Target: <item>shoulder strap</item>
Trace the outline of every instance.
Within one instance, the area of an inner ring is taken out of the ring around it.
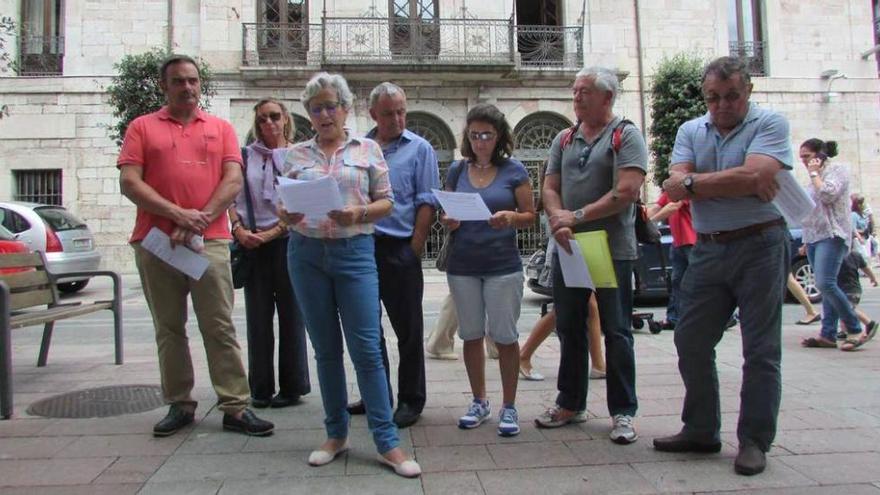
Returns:
[[[622,137],[623,131],[627,125],[636,125],[631,121],[624,118],[616,125],[612,132],[611,141],[611,147],[613,159],[612,166],[612,173],[613,177],[612,188],[616,187],[618,178],[618,168],[617,170],[618,153],[622,145]]]
[[[567,129],[566,133],[562,137],[560,141],[560,146],[562,150],[572,143],[578,129],[582,121],[577,120],[573,126]]]
[[[244,174],[243,181],[244,192],[249,222],[248,230],[255,231],[256,227],[255,217],[250,190],[247,178],[247,162],[248,154],[247,147],[243,147],[241,150],[242,160],[244,165],[243,170]]]
[[[447,183],[453,186],[452,192],[454,191],[460,176],[464,167],[464,160],[458,160],[460,161],[453,162],[450,166],[447,178]]]

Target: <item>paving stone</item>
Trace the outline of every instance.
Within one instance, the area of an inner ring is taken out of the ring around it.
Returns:
[[[273,495],[281,493],[294,495],[337,494],[356,493],[360,495],[410,495],[422,493],[420,479],[406,479],[391,473],[384,475],[341,477],[303,478],[278,478],[249,481],[230,480],[224,483],[217,495],[251,495],[262,494]]]
[[[151,478],[150,482],[183,481],[202,481],[211,480],[220,481],[242,479],[255,479],[288,476],[338,476],[344,474],[343,455],[337,461],[318,468],[313,468],[307,464],[307,458],[298,452],[272,452],[270,453],[248,453],[205,455],[173,455]]]
[[[870,453],[839,453],[785,456],[777,457],[778,462],[790,466],[816,482],[823,484],[868,483],[875,483],[880,482],[880,472],[877,468],[880,463],[880,453],[872,452]]]
[[[8,460],[0,461],[0,486],[37,486],[60,485],[77,485],[90,483],[111,464],[116,460],[112,457],[95,457],[80,459],[47,459],[36,462],[29,460]]]
[[[156,438],[150,435],[143,434],[139,435],[90,435],[79,437],[58,453],[58,457],[102,457],[169,455],[185,440],[184,436],[178,434],[171,437],[161,438]]]
[[[806,454],[844,452],[869,452],[876,451],[880,438],[875,429],[841,429],[781,431],[777,436],[774,443],[796,454]]]
[[[561,442],[544,442],[524,444],[504,444],[488,445],[487,448],[496,465],[500,468],[558,467],[576,465],[580,463],[568,446]]]
[[[489,421],[477,428],[468,430],[461,429],[454,425],[446,426],[433,426],[425,427],[426,435],[430,446],[463,445],[482,445],[496,443],[515,443],[540,441],[543,437],[534,426],[520,422],[521,433],[514,437],[504,438],[497,435],[497,424],[493,421]]]
[[[48,419],[27,417],[25,418],[14,418],[14,420],[0,421],[0,438],[19,437],[29,437],[37,435],[43,430],[53,423],[56,420]]]
[[[828,485],[813,487],[796,487],[769,489],[763,489],[745,490],[735,491],[736,495],[832,495],[836,494],[857,495],[876,495],[880,494],[880,489],[868,484],[848,484],[844,485]]]
[[[688,492],[735,490],[749,488],[765,488],[816,485],[814,481],[783,463],[775,460],[779,458],[769,459],[765,472],[757,476],[741,476],[734,473],[733,466],[733,459],[725,457],[717,457],[697,460],[666,462],[638,463],[631,466],[659,490],[663,492],[675,491]]]
[[[461,472],[449,473],[443,472],[441,473],[423,473],[421,478],[425,495],[485,495],[480,480],[475,472]]]
[[[631,467],[626,465],[600,466],[557,468],[519,469],[496,471],[482,471],[477,474],[487,495],[523,495],[568,493],[599,494],[653,494],[658,492],[652,485]]]
[[[137,494],[141,487],[139,483],[132,484],[120,484],[96,485],[92,484],[80,485],[50,486],[33,486],[14,488],[5,487],[0,489],[0,495],[132,495]]]
[[[182,482],[178,481],[170,482],[151,482],[144,485],[137,495],[216,495],[219,491],[222,485],[222,481],[210,480],[204,481],[186,481]]]
[[[52,457],[60,451],[66,446],[75,441],[78,437],[32,437],[28,438],[18,437],[4,438],[0,443],[0,460],[17,459],[27,459],[48,458]]]
[[[498,467],[494,462],[486,446],[480,445],[473,446],[450,446],[422,447],[415,450],[416,457],[424,472],[469,471],[488,469],[494,469]]]
[[[581,464],[590,465],[621,464],[649,462],[666,462],[675,460],[717,458],[726,457],[732,459],[736,454],[736,447],[723,442],[721,453],[715,454],[676,453],[661,452],[654,449],[650,438],[641,437],[636,443],[628,445],[618,445],[606,438],[584,441],[571,441],[565,442]]]
[[[244,435],[234,435],[211,428],[198,431],[192,431],[185,437],[185,441],[181,443],[175,453],[182,454],[215,454],[240,452],[248,441],[248,437]]]
[[[166,460],[167,456],[138,456],[136,457],[120,457],[110,466],[96,479],[95,483],[102,484],[113,484],[142,483],[146,482]]]

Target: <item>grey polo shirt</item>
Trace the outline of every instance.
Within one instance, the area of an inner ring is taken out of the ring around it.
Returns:
[[[568,130],[560,132],[553,141],[545,175],[561,174],[561,196],[563,208],[574,211],[598,200],[615,186],[616,175],[613,171],[613,152],[611,146],[611,139],[614,127],[621,121],[621,117],[615,117],[590,147],[579,131],[566,149],[561,149],[560,140]],[[616,260],[634,260],[638,258],[637,245],[634,228],[634,206],[630,204],[627,208],[615,215],[579,224],[574,228],[576,232],[607,230],[612,258]],[[618,153],[617,168],[634,168],[646,173],[647,167],[647,151],[644,139],[634,125],[626,125],[623,130],[621,147]],[[585,163],[581,166],[581,156],[589,146],[591,150]]]
[[[725,136],[721,136],[713,124],[708,113],[681,125],[678,131],[673,151],[671,164],[693,163],[697,173],[709,173],[742,166],[748,154],[761,154],[769,156],[780,162],[785,169],[791,169],[793,160],[788,121],[781,115],[770,110],[759,108],[752,102],[746,117],[738,126]],[[708,233],[733,230],[779,218],[781,214],[773,204],[761,201],[757,196],[703,199],[690,202],[695,230],[700,233]]]

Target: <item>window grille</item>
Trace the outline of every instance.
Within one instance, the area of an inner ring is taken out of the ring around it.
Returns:
[[[15,187],[14,198],[17,201],[21,201],[45,204],[58,205],[62,205],[62,172],[60,169],[50,170],[17,170],[13,171]]]

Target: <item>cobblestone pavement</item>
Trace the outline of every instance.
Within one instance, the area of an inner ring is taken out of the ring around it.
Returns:
[[[109,312],[58,323],[46,368],[35,368],[41,328],[22,329],[13,333],[15,416],[0,423],[0,494],[217,494],[301,493],[418,494],[651,493],[880,494],[880,339],[853,353],[798,347],[800,339],[818,332],[818,326],[802,327],[793,324],[803,313],[797,305],[785,305],[784,317],[783,399],[777,438],[765,474],[752,477],[736,476],[732,468],[742,358],[738,328],[729,331],[717,349],[725,446],[718,455],[683,455],[654,452],[651,438],[677,432],[683,392],[670,331],[655,336],[643,330],[635,334],[640,409],[635,423],[641,438],[634,445],[620,446],[609,441],[604,382],[592,380],[588,402],[589,422],[553,430],[537,430],[530,421],[554,399],[558,343],[552,336],[536,355],[533,365],[548,377],[545,382],[520,382],[518,404],[523,432],[515,438],[501,438],[495,434],[495,420],[473,431],[460,431],[455,424],[471,397],[462,361],[427,361],[428,404],[418,425],[402,431],[403,447],[415,454],[425,473],[420,480],[404,480],[375,462],[373,447],[363,417],[352,419],[351,452],[330,465],[315,469],[306,465],[307,453],[324,439],[316,374],[312,371],[313,391],[299,407],[263,411],[259,414],[277,423],[274,437],[252,438],[221,431],[221,414],[215,409],[200,338],[193,324],[190,336],[197,373],[195,394],[200,402],[195,425],[167,439],[153,439],[150,428],[165,414],[164,407],[144,413],[101,419],[51,419],[29,416],[25,409],[34,401],[67,391],[109,385],[158,383],[157,359],[149,315],[134,276],[125,276],[125,365],[113,366],[112,330]],[[441,274],[426,271],[425,328],[431,329],[447,287]],[[521,342],[538,316],[541,299],[527,292],[520,321]],[[501,398],[496,361],[487,362],[488,397],[496,406]],[[880,318],[880,289],[866,288],[862,309]],[[239,291],[235,319],[244,343],[243,298]],[[80,297],[105,298],[106,287],[96,282]],[[396,368],[394,337],[390,334],[392,367]],[[349,387],[357,395],[350,366]],[[653,308],[661,319],[664,309]]]

